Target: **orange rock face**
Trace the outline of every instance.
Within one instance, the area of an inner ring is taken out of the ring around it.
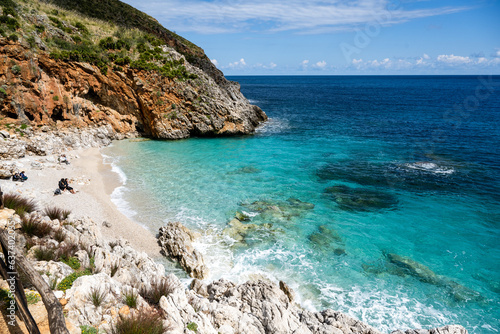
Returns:
[[[22,44],[0,39],[0,123],[27,123],[35,128],[45,125],[59,128],[64,127],[81,127],[98,126],[110,124],[115,132],[124,134],[137,131],[142,134],[156,138],[175,139],[188,137],[194,135],[231,135],[251,133],[258,124],[266,120],[267,116],[258,107],[250,105],[240,92],[238,84],[224,80],[217,83],[200,69],[186,63],[186,68],[197,75],[197,79],[182,80],[163,77],[159,73],[134,70],[127,67],[115,71],[111,70],[105,75],[96,67],[86,63],[57,61],[52,59],[45,53],[35,53]]]

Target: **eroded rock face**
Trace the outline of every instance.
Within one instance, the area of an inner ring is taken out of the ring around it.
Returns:
[[[169,223],[165,226],[160,228],[159,233],[158,240],[164,254],[165,255],[173,259],[177,260],[184,270],[192,277],[200,279],[206,278],[208,275],[208,268],[205,264],[202,254],[192,246],[192,242],[195,239],[196,235],[177,221],[176,223]]]
[[[20,43],[15,43],[1,38],[0,43],[0,53],[3,57],[0,61],[1,113],[8,122],[26,123],[36,127],[46,125],[54,128],[71,127],[89,127],[109,125],[114,133],[124,135],[138,132],[155,138],[168,139],[178,139],[192,136],[231,135],[247,134],[253,132],[256,126],[268,118],[260,108],[250,104],[241,93],[239,84],[228,81],[222,76],[216,81],[204,71],[186,62],[185,67],[190,73],[196,74],[197,79],[182,80],[166,78],[155,72],[136,70],[126,67],[122,70],[110,71],[104,76],[97,67],[85,63],[57,61],[52,59],[44,52],[34,53]],[[171,48],[164,46],[164,51],[169,53],[173,59],[184,57]],[[14,65],[18,70],[11,70]],[[10,133],[3,133],[2,138]]]

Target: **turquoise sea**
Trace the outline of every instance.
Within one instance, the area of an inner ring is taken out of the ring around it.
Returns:
[[[264,110],[271,119],[253,135],[231,138],[195,138],[177,141],[120,141],[103,150],[106,159],[122,176],[123,186],[114,190],[113,200],[123,212],[155,233],[165,222],[178,221],[204,234],[195,246],[203,252],[211,273],[210,280],[223,277],[238,282],[259,278],[285,281],[296,291],[298,301],[309,310],[329,308],[345,312],[385,332],[397,329],[428,328],[450,324],[464,325],[470,333],[498,333],[500,329],[500,77],[452,76],[294,76],[273,77],[230,77],[239,83],[244,95]],[[228,224],[237,213],[249,229],[237,234]],[[180,271],[171,265],[168,270]]]

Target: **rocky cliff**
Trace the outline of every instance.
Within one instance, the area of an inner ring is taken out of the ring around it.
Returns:
[[[110,125],[114,133],[125,135],[142,135],[163,139],[176,139],[198,136],[240,135],[253,132],[256,126],[268,118],[260,108],[250,104],[242,94],[237,83],[226,80],[199,48],[191,46],[197,52],[189,52],[184,39],[177,40],[163,31],[159,32],[160,38],[134,28],[134,30],[88,19],[84,24],[71,18],[73,14],[57,7],[32,0],[21,5],[11,1],[14,5],[4,6],[0,22],[11,22],[3,28],[13,30],[13,34],[1,30],[6,37],[0,39],[0,125],[12,134],[15,126],[31,127],[35,131],[44,125],[53,128],[83,128]]]

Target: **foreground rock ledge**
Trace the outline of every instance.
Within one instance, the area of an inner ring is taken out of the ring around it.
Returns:
[[[70,217],[64,221],[52,220],[37,213],[32,213],[33,218],[39,218],[51,226],[54,231],[60,231],[66,237],[64,241],[59,242],[48,235],[39,240],[40,244],[64,248],[71,244],[79,245],[75,255],[83,267],[89,266],[92,258],[95,266],[93,273],[76,279],[70,288],[65,291],[54,291],[64,306],[64,311],[68,318],[77,328],[82,325],[93,326],[104,332],[109,332],[120,316],[127,316],[137,311],[126,306],[123,294],[132,291],[138,293],[141,288],[149,286],[155,281],[163,280],[170,288],[169,293],[160,299],[159,306],[164,312],[163,318],[168,334],[188,333],[187,325],[194,322],[200,334],[368,334],[382,334],[374,328],[345,314],[329,309],[318,312],[306,311],[293,302],[293,291],[285,285],[262,281],[250,282],[239,285],[223,279],[207,284],[200,280],[194,278],[189,289],[185,288],[177,277],[172,274],[165,276],[165,268],[145,254],[132,248],[126,240],[106,240],[101,233],[101,224],[97,224],[90,218]],[[42,246],[36,245],[31,248],[26,255],[36,269],[43,273],[42,277],[49,283],[56,279],[58,282],[75,271],[69,266],[60,262],[48,261],[36,261],[35,256],[36,250]],[[397,331],[391,334],[467,334],[466,330],[460,326],[448,326],[436,329]],[[177,223],[167,225],[164,229],[164,235],[179,236],[181,240],[190,241],[192,237],[186,228]],[[0,229],[10,221],[19,222],[20,218],[11,210],[0,210]],[[94,306],[88,295],[93,291],[105,291],[105,297],[99,307]],[[137,308],[149,312],[153,312],[153,307],[139,295],[137,299]],[[16,230],[16,249],[23,249],[27,240],[20,230]],[[182,244],[173,242],[174,247],[180,248]]]

